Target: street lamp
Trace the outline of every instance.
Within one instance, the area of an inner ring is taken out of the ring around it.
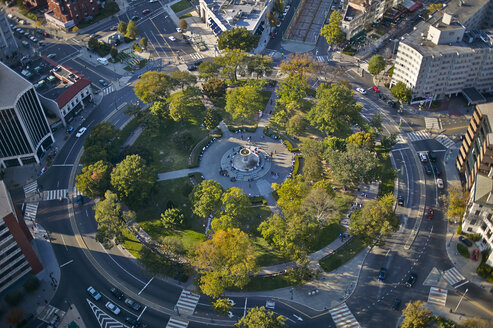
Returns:
[[[454,311],[452,311],[456,313],[458,308],[461,303],[462,300],[468,291],[468,289],[466,289],[464,293],[460,299]]]

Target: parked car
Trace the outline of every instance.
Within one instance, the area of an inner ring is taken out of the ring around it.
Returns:
[[[108,85],[108,83],[104,80],[100,79],[102,80],[99,80],[99,82],[102,86],[107,87]]]
[[[183,32],[182,31],[182,29],[178,27],[177,26],[176,31],[179,33]]]
[[[432,220],[434,216],[434,212],[433,208],[428,208],[427,213],[427,218],[431,220],[431,218]]]
[[[140,18],[139,17],[135,15],[130,19],[135,22],[136,21]]]
[[[197,71],[198,67],[194,65],[189,65],[187,68],[188,71]]]
[[[46,56],[51,59],[52,58],[56,57],[56,54],[55,53],[51,53]]]
[[[459,241],[460,241],[465,245],[468,247],[471,247],[472,246],[472,242],[468,239],[462,236],[459,236]]]
[[[405,285],[407,288],[411,288],[413,286],[417,279],[417,274],[411,272],[408,277],[407,281],[406,281]]]
[[[398,198],[398,205],[403,206],[404,206],[404,198],[401,194]]]
[[[117,315],[121,312],[120,308],[116,306],[116,305],[111,302],[108,301],[105,305],[105,307],[113,313],[113,314]]]
[[[116,31],[118,28],[118,26],[116,25],[114,25],[110,27],[110,31]]]
[[[176,41],[176,38],[173,36],[169,36],[169,39],[172,41]]]
[[[125,317],[125,322],[129,324],[132,328],[134,327],[138,327],[140,326],[140,322],[135,318],[129,317]]]
[[[374,85],[373,84],[372,89],[377,93],[381,92],[380,91],[378,87]]]
[[[379,280],[383,282],[385,280],[387,273],[387,269],[383,267],[380,270],[378,277]]]
[[[139,311],[141,308],[142,307],[140,303],[137,302],[130,298],[126,298],[124,302],[126,305],[136,311]]]
[[[83,196],[79,194],[80,195],[77,195],[76,201],[78,205],[81,205],[79,206],[83,205],[84,201]]]
[[[144,10],[141,12],[145,15],[150,13],[150,9],[144,9]]]
[[[402,301],[398,298],[395,298],[392,304],[391,308],[396,311],[399,310],[401,302]]]
[[[194,62],[193,65],[198,66],[196,67],[201,66],[199,65],[203,63],[203,60],[198,60]]]
[[[86,131],[87,129],[86,127],[82,127],[76,134],[77,139],[78,138],[82,136]]]
[[[471,258],[475,261],[477,261],[479,258],[479,250],[477,249],[475,249],[472,254]]]
[[[356,88],[356,92],[357,91],[362,94],[364,94],[362,95],[366,94],[366,91],[362,88],[358,88],[360,87]]]
[[[444,184],[443,179],[439,178],[435,181],[437,182],[437,186],[439,189],[443,189],[444,188]]]
[[[124,296],[124,295],[120,290],[115,287],[112,287],[110,290],[113,295],[118,299],[121,300]]]
[[[101,294],[91,286],[87,288],[87,292],[91,295],[94,300],[99,301],[97,300],[101,299]]]

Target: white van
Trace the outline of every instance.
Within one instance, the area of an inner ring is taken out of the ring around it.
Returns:
[[[107,65],[108,65],[109,62],[108,61],[106,58],[97,58],[97,60],[100,64]]]

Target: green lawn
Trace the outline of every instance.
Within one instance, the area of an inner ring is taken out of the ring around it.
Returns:
[[[255,206],[249,208],[247,213],[243,219],[241,220],[242,230],[252,236],[261,236],[257,229],[261,222],[267,219],[272,213],[267,206]]]
[[[156,169],[158,173],[188,168],[188,160],[192,147],[207,135],[208,131],[200,126],[192,125],[188,123],[183,123],[168,121],[165,126],[160,128],[156,134],[151,135],[145,132],[141,134],[135,143],[136,146],[148,150],[152,155],[152,161],[149,165],[153,168]],[[193,137],[193,142],[188,149],[178,146],[173,139],[174,135],[185,130],[190,132]]]
[[[257,252],[257,263],[259,267],[268,266],[287,262],[290,261],[286,259],[270,245],[268,244],[266,240],[261,237],[257,237],[252,240],[255,248]]]
[[[127,229],[123,229],[123,233],[125,237],[125,240],[122,246],[136,258],[140,258],[140,253],[139,253],[143,246],[143,245],[139,242],[131,231]]]
[[[365,248],[362,242],[358,238],[352,237],[354,238],[341,248],[334,254],[323,259],[319,261],[320,266],[327,272],[333,271],[350,260]]]
[[[345,230],[339,223],[334,223],[330,225],[320,230],[319,230],[318,234],[314,239],[310,241],[309,252],[314,252],[319,250],[329,244],[337,238],[339,234]]]
[[[171,9],[176,13],[180,12],[191,7],[191,5],[187,0],[183,0],[179,2],[178,2],[171,6]]]
[[[382,182],[380,186],[379,196],[385,195],[389,193],[394,193],[394,182],[396,175],[391,163],[390,154],[382,148],[376,147],[376,149],[379,159],[378,169],[381,177]]]
[[[287,287],[292,285],[292,282],[285,273],[284,275],[271,276],[263,278],[257,277],[252,278],[248,284],[241,291],[252,292],[257,291],[272,290],[280,288]]]

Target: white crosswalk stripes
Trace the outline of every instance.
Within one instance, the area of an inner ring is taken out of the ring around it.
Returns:
[[[428,298],[428,303],[430,303],[438,305],[445,306],[448,292],[446,289],[442,289],[434,287],[431,287],[430,290]]]
[[[423,140],[430,139],[430,135],[425,130],[421,130],[419,131],[415,131],[406,133],[406,134],[410,141],[418,141]]]
[[[176,305],[179,311],[188,313],[192,314],[194,311],[197,304],[199,300],[200,296],[192,293],[189,291],[183,290],[180,296]]]
[[[185,328],[188,326],[188,322],[176,319],[171,317],[166,326],[166,328]]]
[[[439,142],[444,146],[447,148],[450,148],[455,145],[455,142],[453,141],[445,135],[441,134],[434,139]]]
[[[338,328],[360,327],[360,326],[356,319],[346,304],[347,303],[344,303],[339,306],[328,311],[331,315],[334,322]]]
[[[36,192],[36,191],[38,187],[37,180],[28,184],[23,187],[25,195],[26,195],[30,193]]]
[[[430,130],[434,129],[436,130],[440,129],[440,125],[439,120],[438,118],[434,118],[426,117],[424,118],[425,122],[425,125],[426,129],[430,129]]]
[[[93,303],[90,300],[86,299],[91,309],[96,317],[99,324],[101,328],[129,328],[128,326],[118,321],[112,317]]]
[[[198,60],[206,57],[203,54],[199,53],[191,53],[189,54],[192,59]]]
[[[451,268],[445,271],[443,276],[446,281],[452,286],[457,284],[467,279],[454,267]]]
[[[43,191],[42,195],[42,199],[45,200],[50,200],[61,199],[66,198],[67,194],[67,189],[58,189],[56,190],[51,190]]]
[[[101,93],[104,95],[107,95],[113,92],[114,90],[114,89],[113,85],[110,85],[110,86],[103,89],[102,89]]]
[[[396,142],[399,143],[407,143],[403,136],[400,134],[396,136]]]
[[[321,62],[328,62],[329,60],[329,56],[316,56],[316,61]]]
[[[27,203],[25,209],[24,214],[24,218],[27,219],[31,220],[35,220],[39,203]]]

